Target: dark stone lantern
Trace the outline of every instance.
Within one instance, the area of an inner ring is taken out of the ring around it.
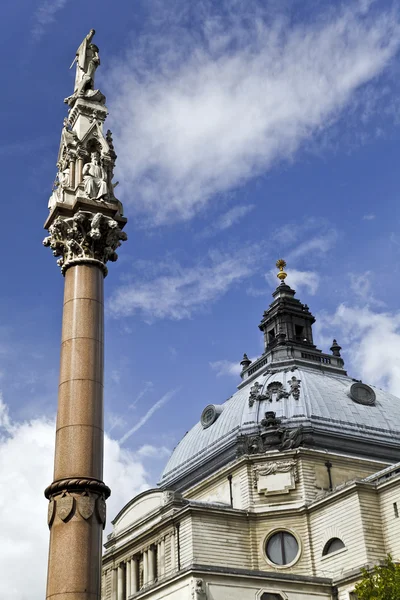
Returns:
[[[313,341],[312,326],[316,320],[306,304],[302,304],[295,296],[295,291],[288,285],[285,282],[287,275],[284,271],[286,264],[284,260],[280,259],[276,264],[279,270],[277,276],[281,282],[273,294],[274,299],[269,308],[265,311],[261,322],[259,328],[264,334],[264,339],[265,353],[277,346],[288,345],[294,345],[308,348],[309,349],[315,348]]]

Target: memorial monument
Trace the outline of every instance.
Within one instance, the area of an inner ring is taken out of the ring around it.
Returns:
[[[113,171],[116,159],[111,132],[103,133],[103,127],[107,114],[104,95],[94,85],[95,71],[100,64],[99,49],[92,41],[95,31],[91,30],[79,47],[72,65],[76,68],[74,93],[65,100],[69,108],[68,115],[64,120],[57,162],[58,171],[49,202],[50,213],[44,226],[49,232],[43,243],[51,248],[65,279],[54,474],[53,482],[44,492],[49,501],[48,520],[50,539],[46,598],[57,600],[100,600],[101,582],[102,533],[106,519],[106,500],[111,491],[103,481],[103,404],[104,320],[103,281],[107,273],[107,263],[117,260],[116,250],[127,237],[122,230],[126,223],[121,204],[114,195]]]

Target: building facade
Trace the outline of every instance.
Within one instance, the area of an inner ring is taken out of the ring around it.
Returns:
[[[157,489],[149,490],[132,499],[114,519],[112,532],[106,541],[103,561],[102,600],[148,599],[189,600],[350,600],[362,567],[378,563],[390,552],[395,559],[400,558],[400,398],[347,376],[337,341],[333,342],[330,355],[315,347],[312,328],[315,320],[308,307],[295,298],[295,292],[285,283],[284,262],[278,261],[280,283],[259,325],[264,337],[265,350],[261,357],[252,362],[244,355],[242,362],[241,382],[236,393],[222,405],[206,405],[197,423],[184,437],[172,453]]]

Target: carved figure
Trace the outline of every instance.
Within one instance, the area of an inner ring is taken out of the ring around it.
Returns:
[[[205,600],[206,598],[206,591],[204,581],[201,579],[196,579],[194,583],[194,587],[193,591],[192,596],[195,600]]]
[[[266,397],[265,395],[261,394],[262,385],[257,382],[256,381],[250,389],[249,402],[249,406],[251,407],[253,406],[255,401],[261,401],[267,398]]]
[[[303,440],[303,426],[299,426],[298,428],[294,429],[285,429],[280,449],[281,450],[288,450],[293,449],[298,447],[302,444]]]
[[[53,190],[48,203],[48,207],[50,210],[55,206],[57,202],[63,202],[64,198],[62,192],[64,188],[69,186],[69,179],[70,175],[68,166],[63,171],[59,171],[56,176],[56,179],[53,186]]]
[[[107,180],[107,175],[105,170],[100,163],[100,156],[98,152],[93,152],[91,155],[91,162],[84,165],[83,170],[83,177],[85,193],[91,199],[100,200],[107,196],[108,191]]]
[[[295,400],[299,400],[300,394],[300,386],[301,380],[298,380],[294,375],[289,382],[290,388],[290,392],[293,397]]]
[[[91,97],[93,99],[101,101],[105,98],[98,90],[94,90],[94,83],[95,71],[100,64],[99,49],[96,45],[91,43],[95,30],[91,29],[89,33],[85,38],[79,47],[70,68],[76,63],[76,72],[74,93],[63,101],[71,107],[77,98],[81,96]]]

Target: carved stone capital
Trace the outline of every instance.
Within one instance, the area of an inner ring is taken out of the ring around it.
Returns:
[[[99,212],[95,213],[80,210],[70,218],[57,217],[49,228],[49,234],[43,241],[44,246],[49,246],[53,251],[53,256],[60,257],[57,262],[63,274],[71,266],[78,264],[95,264],[102,268],[105,275],[107,274],[106,262],[110,261],[115,262],[118,257],[116,250],[127,237],[126,233],[121,230],[116,220]]]

